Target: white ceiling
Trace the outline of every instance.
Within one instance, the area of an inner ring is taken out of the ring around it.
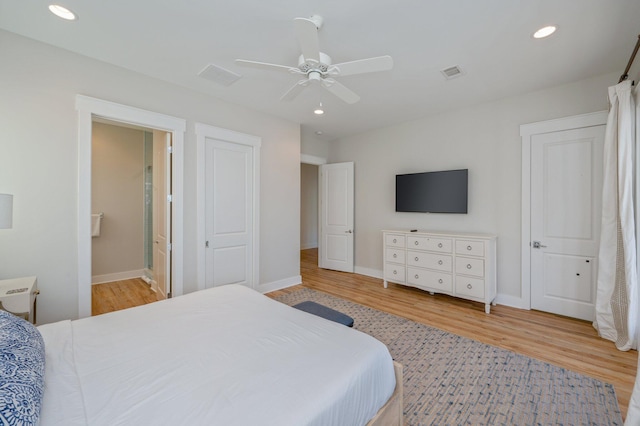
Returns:
[[[88,1],[84,0],[55,0],[79,14],[79,20],[72,22],[63,21],[50,13],[44,0],[0,0],[0,28],[204,93],[234,103],[243,105],[300,123],[313,131],[321,130],[325,139],[333,139],[437,113],[616,71],[622,73],[640,32],[640,0],[325,0],[321,2],[304,0],[191,0],[187,1],[133,0]],[[319,34],[321,50],[331,56],[334,63],[391,54],[395,65],[392,71],[338,78],[340,82],[360,95],[361,101],[349,106],[319,87],[308,87],[295,101],[283,102],[278,99],[298,80],[298,76],[237,66],[233,61],[238,58],[296,66],[299,52],[292,19],[314,15],[324,16],[324,24]],[[215,64],[243,76],[228,88],[196,75],[208,64]],[[531,35],[535,30],[549,24],[558,25],[558,32],[545,40],[534,40]],[[460,66],[466,74],[446,81],[440,70],[454,65]],[[311,111],[321,101],[327,113],[319,118]]]

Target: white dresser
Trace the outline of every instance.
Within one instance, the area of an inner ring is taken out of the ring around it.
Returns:
[[[383,235],[384,267],[384,288],[390,282],[411,286],[434,293],[442,293],[485,303],[485,312],[490,313],[490,306],[497,294],[496,268],[496,236],[484,234],[431,232],[425,231],[414,232],[398,230],[384,230]]]

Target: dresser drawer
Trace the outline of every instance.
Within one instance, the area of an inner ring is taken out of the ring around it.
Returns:
[[[398,283],[405,283],[405,268],[404,266],[388,263],[385,266],[385,280]]]
[[[470,275],[478,277],[484,277],[484,259],[471,258],[461,257],[457,257],[456,260],[455,270],[457,274]]]
[[[456,240],[455,247],[456,254],[469,255],[473,256],[477,256],[484,257],[484,242],[480,241],[466,240]]]
[[[435,238],[424,236],[407,236],[407,249],[413,249],[426,250],[439,252],[446,253],[452,253],[452,240],[444,238]]]
[[[484,298],[485,292],[485,285],[484,280],[475,278],[456,276],[455,289],[456,295],[461,295],[480,299]]]
[[[405,255],[406,251],[404,250],[392,248],[387,248],[385,254],[385,260],[388,262],[398,263],[404,265],[405,261]]]
[[[412,251],[407,251],[407,265],[433,269],[440,271],[451,272],[452,270],[452,257],[447,255],[442,255],[431,253]]]
[[[415,268],[408,267],[407,270],[407,283],[420,287],[424,287],[438,291],[452,293],[453,289],[453,285],[452,275],[448,274],[431,271]]]
[[[385,245],[391,247],[405,248],[405,235],[395,234],[386,234],[385,237]]]

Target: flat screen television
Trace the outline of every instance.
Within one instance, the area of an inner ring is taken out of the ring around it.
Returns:
[[[466,214],[468,198],[468,169],[441,171],[396,175],[396,212],[448,213]]]

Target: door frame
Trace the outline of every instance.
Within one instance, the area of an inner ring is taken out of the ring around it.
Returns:
[[[522,145],[522,189],[521,212],[521,292],[520,299],[515,298],[504,303],[525,309],[531,309],[531,180],[531,143],[534,135],[601,125],[606,125],[608,112],[603,110],[598,112],[590,113],[520,125],[520,133]],[[502,299],[506,299],[503,294]]]
[[[186,120],[150,111],[82,95],[76,95],[76,109],[78,113],[78,200],[77,213],[78,233],[77,237],[78,255],[78,318],[91,317],[91,217],[92,125],[93,118],[97,117],[123,123],[162,130],[172,134],[173,147],[172,152],[172,209],[171,222],[172,234],[171,279],[173,296],[183,295],[183,181],[184,159],[184,134],[186,130]]]
[[[252,147],[253,159],[253,251],[252,280],[254,289],[258,290],[260,286],[259,276],[260,250],[260,230],[259,226],[260,220],[260,161],[261,137],[242,133],[201,123],[195,123],[196,143],[196,173],[197,177],[196,186],[196,218],[197,270],[197,287],[199,291],[205,289],[206,275],[206,228],[205,223],[206,207],[205,198],[206,194],[205,175],[206,161],[205,149],[206,139],[209,138]]]
[[[159,258],[160,246],[156,238],[159,237],[156,227],[156,222],[159,210],[163,211],[165,220],[163,229],[165,242],[172,243],[172,222],[166,218],[171,219],[172,215],[171,209],[172,203],[167,197],[172,191],[172,185],[170,169],[172,160],[172,154],[173,146],[171,133],[155,129],[154,130],[160,138],[162,134],[163,143],[160,149],[164,151],[162,164],[163,178],[161,183],[165,190],[162,195],[164,199],[157,210],[155,203],[157,200],[155,196],[153,198],[152,212],[153,246],[153,280],[156,286],[155,290],[161,299],[166,299],[172,296],[171,263],[172,250],[167,250],[167,246],[164,247],[165,259],[168,258],[170,262],[164,261],[163,268],[159,268],[156,256]],[[152,167],[154,180],[157,174],[156,156],[156,149],[154,145]],[[158,273],[158,269],[164,276],[164,284],[162,292],[159,284]],[[152,140],[155,145],[155,132]]]

